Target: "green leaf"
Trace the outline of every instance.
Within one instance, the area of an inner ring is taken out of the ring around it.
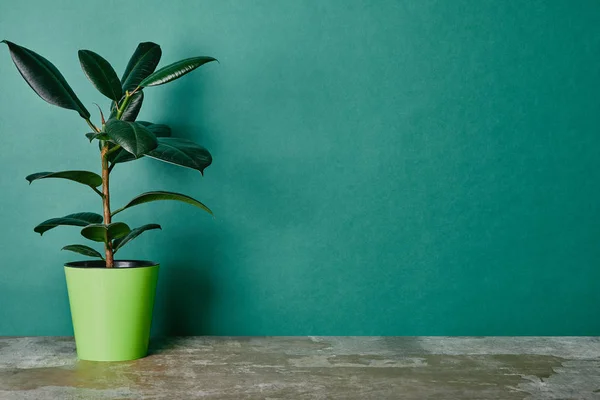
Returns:
[[[116,222],[108,225],[102,224],[92,224],[88,225],[81,230],[82,236],[93,241],[102,242],[107,243],[112,240],[121,238],[126,236],[131,231],[127,224],[120,222]]]
[[[58,218],[53,218],[45,221],[41,223],[34,228],[34,231],[42,235],[47,231],[52,229],[58,226],[86,226],[90,224],[99,223],[103,222],[103,217],[98,214],[90,212],[84,212],[82,213],[77,213]]]
[[[121,117],[121,120],[125,121],[129,121],[133,122],[137,117],[141,109],[144,98],[144,94],[143,91],[138,91],[132,96],[128,104]],[[115,114],[116,116],[116,109]]]
[[[27,176],[26,179],[30,184],[36,180],[50,178],[58,178],[65,179],[77,182],[89,186],[93,188],[99,187],[102,183],[102,178],[97,174],[92,172],[86,171],[61,171],[59,172],[40,172],[32,174]]]
[[[122,163],[132,161],[144,157],[142,156],[141,156],[137,158],[130,153],[124,150],[120,149],[109,155],[109,161],[113,163]]]
[[[131,241],[144,232],[148,230],[158,229],[162,229],[160,225],[156,224],[147,224],[132,230],[124,238],[116,239],[113,243],[114,254],[115,253],[126,244]]]
[[[137,123],[144,126],[153,133],[154,133],[157,138],[162,137],[167,137],[171,135],[171,129],[167,125],[159,124],[155,124],[145,121],[137,121]],[[124,150],[119,150],[109,155],[109,161],[112,163],[122,163],[131,161],[136,159],[133,155],[128,152]],[[138,157],[141,158],[142,156]]]
[[[147,87],[160,85],[174,80],[209,62],[216,61],[215,58],[204,56],[199,57],[195,57],[182,60],[169,65],[158,70],[147,77],[139,83],[139,87]]]
[[[158,160],[177,165],[197,170],[203,173],[204,169],[211,164],[212,158],[209,152],[204,148],[189,140],[177,138],[159,138],[157,148],[147,153],[147,156]]]
[[[141,204],[154,201],[163,200],[174,200],[184,202],[193,205],[202,209],[213,215],[212,211],[206,206],[202,203],[188,196],[182,194],[170,192],[162,191],[155,191],[151,192],[147,192],[140,195],[131,200],[128,204],[112,213],[113,216],[122,211],[128,208]]]
[[[160,46],[151,42],[145,42],[139,44],[134,53],[129,61],[121,80],[123,91],[132,91],[140,85],[138,84],[154,71],[160,60],[162,53]]]
[[[102,133],[90,132],[88,133],[86,133],[85,136],[89,139],[90,143],[95,139],[104,140],[109,140],[110,138],[106,135]]]
[[[43,99],[47,102],[60,107],[77,111],[83,119],[90,119],[90,114],[75,94],[63,76],[52,63],[40,55],[26,48],[9,41],[3,39],[0,43],[7,43],[11,56],[15,65],[22,76],[33,90]]]
[[[138,123],[143,125],[149,129],[150,131],[154,133],[157,138],[160,137],[170,137],[171,135],[171,129],[169,126],[162,124],[155,124],[150,122],[144,121],[137,121]]]
[[[100,253],[94,249],[90,247],[83,245],[76,244],[74,245],[69,245],[62,248],[61,250],[65,250],[74,252],[87,256],[92,257],[96,257],[102,259],[104,259]]]
[[[123,92],[119,78],[109,62],[99,55],[89,50],[79,50],[78,54],[81,66],[86,75],[98,91],[110,99],[117,101],[123,96]]]
[[[141,109],[143,103],[144,97],[143,91],[141,90],[132,95],[120,119],[124,121],[128,121],[133,122],[137,117]],[[109,119],[115,119],[117,115],[118,111],[116,104],[112,101],[111,108],[111,113]],[[124,97],[120,100],[123,101]]]
[[[122,148],[126,150],[137,158],[157,147],[158,143],[155,135],[148,129],[142,125],[135,122],[128,122],[114,119],[110,119],[105,126],[105,132],[111,139],[111,141],[122,146]]]

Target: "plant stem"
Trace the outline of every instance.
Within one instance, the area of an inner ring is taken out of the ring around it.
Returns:
[[[110,200],[109,187],[109,164],[107,155],[109,151],[109,146],[108,142],[105,142],[101,150],[102,170],[102,182],[103,204],[104,224],[108,226],[111,222]],[[111,242],[105,243],[105,249],[106,267],[111,269],[114,265],[114,254]]]
[[[131,99],[133,93],[127,93],[120,107],[118,108],[116,116],[116,119],[121,119],[122,115],[123,114]]]
[[[121,150],[121,145],[116,145],[111,148],[110,149],[107,153],[106,155],[108,156],[109,155],[119,150],[120,148]]]
[[[89,119],[85,119],[85,120],[87,123],[92,129],[93,130],[97,133],[100,133],[100,131]]]
[[[94,187],[91,188],[95,191],[93,192],[95,192],[102,197],[103,197],[103,193]],[[109,167],[109,171],[110,173],[110,169]]]

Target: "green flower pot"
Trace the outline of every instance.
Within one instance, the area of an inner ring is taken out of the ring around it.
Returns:
[[[65,271],[71,312],[78,357],[82,360],[97,361],[121,361],[138,359],[147,356],[150,331],[159,265],[148,261],[115,261],[114,268],[106,268],[103,261],[84,261],[65,264]]]

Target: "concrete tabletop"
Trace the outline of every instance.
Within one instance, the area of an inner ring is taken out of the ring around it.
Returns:
[[[368,399],[557,399],[600,400],[600,338],[596,337],[219,337],[191,337],[154,340],[149,357],[135,361],[112,363],[77,361],[73,339],[68,337],[0,337],[0,400],[25,399],[45,400],[82,399]]]

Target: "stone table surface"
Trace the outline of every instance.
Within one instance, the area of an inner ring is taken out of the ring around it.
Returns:
[[[600,338],[594,337],[192,337],[154,340],[149,357],[135,361],[111,363],[79,361],[76,357],[73,339],[66,337],[28,337],[0,338],[0,399],[64,400],[125,399],[417,399],[596,399],[600,399]]]

